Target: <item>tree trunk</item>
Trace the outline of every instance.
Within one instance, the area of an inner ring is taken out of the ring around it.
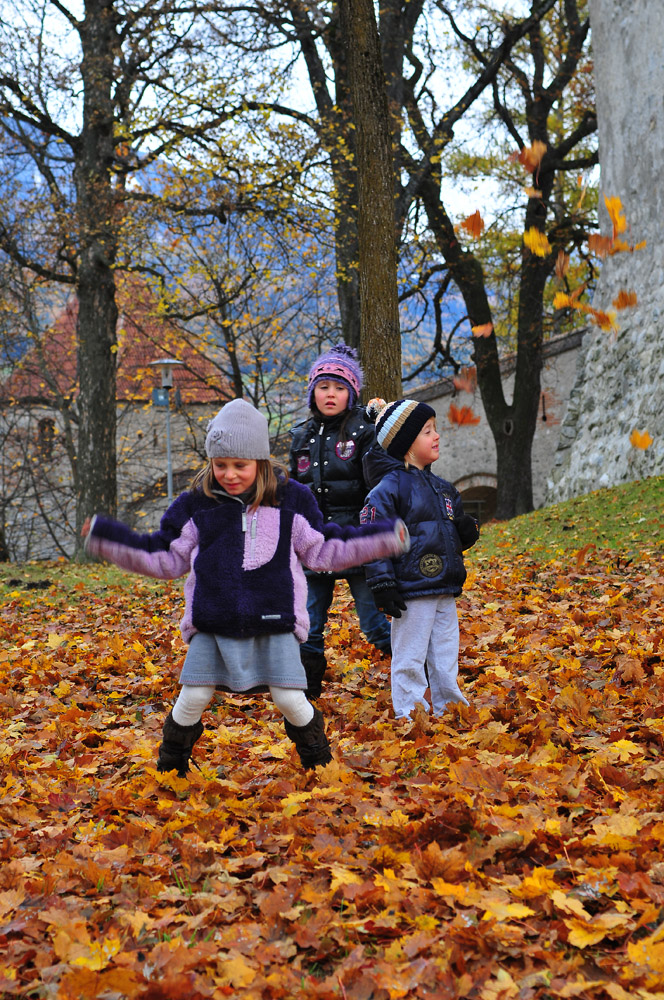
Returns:
[[[485,414],[495,441],[497,457],[497,489],[496,518],[508,519],[533,509],[532,469],[531,456],[541,390],[543,293],[549,265],[524,248],[521,272],[518,318],[518,351],[512,404],[507,403],[504,393],[495,333],[474,339],[474,358],[477,370],[477,380]],[[452,224],[440,202],[438,188],[432,177],[422,185],[422,195],[430,227],[464,301],[471,325],[480,326],[491,322],[491,312],[481,266],[473,254],[461,247],[456,238]],[[542,221],[535,213],[526,220],[526,227]],[[537,203],[531,211],[541,215],[542,208]]]
[[[355,207],[358,203],[357,176],[355,165],[355,156],[353,152],[351,162],[337,163],[333,171],[335,190],[334,233],[337,292],[342,336],[345,343],[359,351],[361,346],[361,328],[360,283],[358,269],[359,248],[358,241],[358,225]]]
[[[111,173],[114,151],[112,86],[114,52],[116,47],[115,16],[112,0],[85,0],[85,19],[80,32],[83,52],[81,66],[84,87],[83,118],[75,171],[80,252],[77,281],[78,309],[77,331],[80,421],[76,473],[77,503],[77,536],[85,518],[98,511],[114,515],[116,506],[116,328],[118,313],[115,297],[114,263],[117,250],[117,224]]]
[[[345,42],[355,135],[358,200],[359,286],[360,294],[360,355],[365,374],[367,395],[380,395],[390,400],[401,396],[401,353],[397,277],[392,139],[380,44],[372,0],[340,0],[339,7],[341,35]]]

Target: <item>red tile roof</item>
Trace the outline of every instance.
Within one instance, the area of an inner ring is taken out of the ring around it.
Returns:
[[[156,300],[144,283],[134,277],[123,279],[119,284],[117,299],[119,307],[116,398],[119,402],[150,401],[153,389],[161,386],[160,371],[149,364],[168,356],[183,362],[183,366],[174,368],[174,388],[179,389],[182,404],[220,404],[232,395],[227,383],[211,360],[184,339],[182,332],[158,314]],[[45,333],[40,344],[30,348],[0,387],[0,396],[7,400],[48,404],[53,402],[56,395],[72,398],[77,394],[76,374],[77,370],[76,329],[78,302],[72,297]]]

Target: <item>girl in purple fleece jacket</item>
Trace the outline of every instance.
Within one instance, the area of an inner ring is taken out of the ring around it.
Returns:
[[[269,461],[270,449],[267,419],[250,404],[237,398],[224,406],[208,427],[206,442],[207,463],[188,490],[175,500],[164,514],[158,532],[142,535],[109,518],[96,516],[83,527],[87,550],[126,569],[165,580],[187,575],[181,632],[189,647],[180,677],[181,693],[165,721],[156,768],[186,776],[194,744],[203,733],[202,715],[217,689],[243,693],[269,690],[304,767],[309,769],[332,760],[322,714],[305,696],[307,682],[298,647],[308,637],[307,586],[302,563],[315,570],[337,571],[408,550],[408,535],[402,522],[382,522],[363,527],[326,525],[310,490],[289,478]]]

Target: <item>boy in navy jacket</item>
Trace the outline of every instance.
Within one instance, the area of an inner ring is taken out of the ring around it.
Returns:
[[[439,457],[439,437],[435,425],[435,412],[429,405],[411,400],[399,400],[384,407],[376,421],[377,443],[364,458],[365,479],[373,486],[361,515],[361,523],[395,516],[404,520],[412,538],[410,551],[400,557],[377,560],[366,567],[367,579],[378,607],[392,616],[392,651],[391,682],[393,706],[397,718],[408,717],[418,702],[426,705],[424,695],[429,686],[434,714],[440,716],[449,702],[467,702],[458,685],[459,632],[455,598],[461,593],[466,574],[462,551],[472,546],[480,535],[476,519],[464,513],[460,495],[453,485],[432,473],[429,465]]]

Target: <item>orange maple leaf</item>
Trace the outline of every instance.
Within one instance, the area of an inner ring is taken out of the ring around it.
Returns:
[[[487,323],[471,327],[472,332],[474,337],[482,337],[486,338],[492,333],[493,329],[493,324],[490,322]]]
[[[630,442],[633,447],[641,450],[645,450],[650,447],[653,442],[653,439],[650,435],[647,430],[641,431],[634,429],[630,436]]]
[[[611,304],[618,310],[620,310],[631,307],[636,306],[638,301],[636,292],[621,290]]]
[[[472,238],[479,238],[484,230],[485,224],[483,219],[479,211],[476,211],[462,220],[461,227],[467,231]]]
[[[462,425],[475,425],[479,423],[481,418],[475,415],[471,407],[467,406],[458,407],[451,403],[448,412],[448,417],[451,423]]]

